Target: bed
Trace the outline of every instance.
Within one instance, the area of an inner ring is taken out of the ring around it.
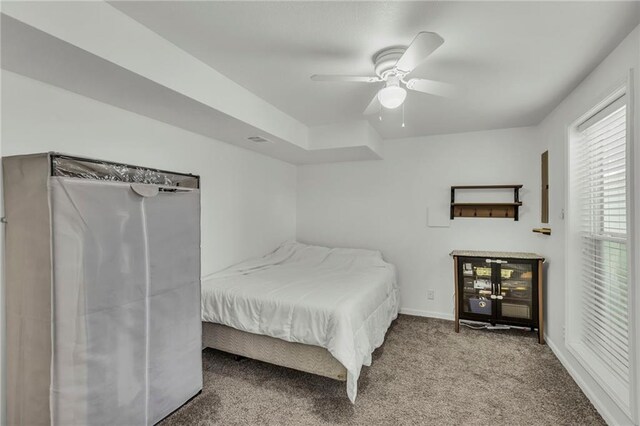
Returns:
[[[371,365],[371,353],[383,343],[387,329],[398,314],[398,292],[395,267],[384,261],[380,252],[371,250],[321,247],[290,241],[264,257],[244,262],[204,278],[202,284],[203,346],[212,348],[340,380],[347,380],[347,396],[354,403],[357,393],[357,381],[363,365]]]

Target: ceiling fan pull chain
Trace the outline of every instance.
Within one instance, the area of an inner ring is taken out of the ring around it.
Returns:
[[[401,127],[405,128],[405,111],[404,102],[402,105],[402,123]]]
[[[383,105],[379,104],[379,121],[382,121],[382,106]]]

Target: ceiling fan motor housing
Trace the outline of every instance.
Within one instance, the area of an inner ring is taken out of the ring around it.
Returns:
[[[382,51],[375,55],[374,60],[375,68],[375,72],[381,79],[386,80],[389,75],[396,74],[402,77],[395,68],[396,64],[405,51],[405,48],[390,48]]]

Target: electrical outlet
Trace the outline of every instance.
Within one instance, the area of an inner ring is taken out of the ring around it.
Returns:
[[[434,300],[434,290],[428,290],[427,295],[428,300]]]

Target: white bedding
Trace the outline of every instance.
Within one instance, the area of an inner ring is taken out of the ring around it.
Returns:
[[[202,320],[225,325],[244,331],[326,348],[347,370],[347,394],[353,403],[357,393],[357,381],[362,365],[371,365],[371,353],[382,344],[387,329],[398,313],[398,291],[394,266],[384,261],[379,251],[312,246],[294,242],[286,242],[273,252],[261,258],[244,262],[207,277],[202,282]]]

